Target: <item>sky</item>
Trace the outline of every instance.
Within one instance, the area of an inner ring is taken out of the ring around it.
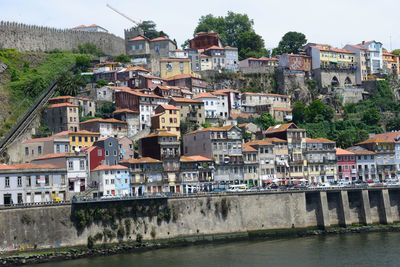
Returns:
[[[255,32],[262,36],[268,49],[276,47],[284,34],[289,31],[297,31],[305,34],[309,42],[324,43],[340,48],[347,44],[354,44],[362,41],[375,40],[382,42],[387,50],[393,50],[400,47],[400,37],[399,0],[281,0],[202,0],[198,1],[182,0],[148,0],[144,1],[132,0],[59,0],[55,1],[47,0],[0,0],[0,20],[60,28],[70,28],[80,25],[98,24],[117,36],[124,37],[124,30],[135,25],[130,21],[106,7],[107,3],[136,21],[153,20],[157,25],[157,29],[166,32],[172,39],[176,39],[179,45],[191,38],[201,16],[211,14],[218,16],[225,16],[228,11],[247,14],[254,22]]]

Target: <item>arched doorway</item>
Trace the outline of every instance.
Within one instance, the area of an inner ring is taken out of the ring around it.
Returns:
[[[352,85],[351,79],[348,77],[346,77],[344,84],[347,85]]]
[[[337,77],[335,76],[334,76],[331,81],[331,85],[334,86],[339,86],[339,81]]]

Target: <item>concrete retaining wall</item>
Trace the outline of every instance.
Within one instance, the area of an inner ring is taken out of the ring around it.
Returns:
[[[151,232],[158,238],[174,238],[200,235],[225,234],[259,230],[316,227],[324,228],[335,225],[367,224],[376,223],[391,223],[399,220],[400,189],[375,189],[371,190],[363,189],[344,191],[320,191],[237,194],[218,196],[199,196],[165,199],[158,200],[162,205],[166,205],[174,211],[174,218],[169,221],[163,220],[157,220],[157,217],[141,216],[134,219],[126,215],[120,219],[114,220],[118,227],[125,227],[124,218],[131,218],[134,231],[126,235],[123,240],[135,239],[138,233],[142,234],[145,240],[153,238]],[[61,206],[24,208],[0,210],[0,251],[21,250],[35,248],[39,249],[68,246],[86,245],[88,238],[102,232],[106,228],[111,229],[110,225],[104,226],[101,222],[93,224],[79,232],[71,221],[71,210],[85,206],[94,208],[97,204],[74,204]],[[141,200],[130,200],[121,202],[128,211],[135,201],[140,205]],[[221,210],[222,201],[226,201],[228,208],[226,215]],[[103,202],[99,207],[103,208],[108,205]],[[116,237],[112,242],[118,242]]]

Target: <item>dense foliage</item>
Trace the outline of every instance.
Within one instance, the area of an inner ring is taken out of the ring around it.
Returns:
[[[390,131],[395,130],[400,130],[400,119],[392,114],[398,115],[400,111],[400,106],[395,100],[390,85],[391,79],[395,78],[389,75],[385,80],[377,81],[378,91],[369,98],[358,103],[346,104],[343,108],[343,120],[333,120],[334,116],[334,109],[324,104],[319,100],[313,101],[310,105],[306,106],[302,103],[295,103],[292,110],[293,116],[293,120],[298,126],[307,130],[307,135],[312,138],[323,137],[336,141],[337,146],[345,148],[356,144],[368,138],[369,134],[382,133],[384,125],[387,119],[386,130]],[[389,118],[385,118],[382,114],[388,114]]]
[[[64,51],[63,52],[55,51],[45,54],[43,53],[32,56],[35,57],[44,57],[43,61],[31,67],[29,62],[25,61],[25,57],[29,57],[29,52],[19,52],[12,49],[2,49],[0,52],[0,61],[4,62],[8,67],[7,72],[10,73],[11,82],[5,85],[4,88],[9,98],[7,103],[3,103],[10,111],[10,116],[2,123],[2,127],[0,130],[0,136],[4,135],[16,122],[21,115],[30,107],[38,95],[54,81],[60,73],[71,67],[75,62],[76,55],[70,52]]]
[[[268,56],[268,52],[264,47],[264,41],[260,35],[256,34],[253,28],[254,21],[245,14],[236,13],[229,11],[226,17],[221,16],[215,17],[214,15],[210,14],[201,17],[194,33],[201,32],[208,32],[213,31],[219,34],[223,45],[228,46],[237,47],[240,60],[250,57],[255,57]]]
[[[103,55],[104,54],[102,50],[95,45],[91,43],[84,43],[86,44],[78,45],[78,50],[74,50],[75,53],[86,54],[88,54],[99,57]]]
[[[306,36],[303,34],[298,32],[290,31],[285,34],[282,38],[278,45],[278,47],[274,49],[274,54],[277,55],[286,54],[284,53],[291,54],[289,53],[297,54],[302,46],[307,42]]]
[[[149,21],[145,21],[141,22],[138,26],[139,27],[144,31],[144,34],[147,38],[152,39],[162,36],[168,37],[168,36],[165,32],[161,31],[157,31],[156,27],[156,23],[150,20]]]

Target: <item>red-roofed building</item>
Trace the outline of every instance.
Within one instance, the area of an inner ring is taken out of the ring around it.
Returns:
[[[140,130],[140,112],[138,111],[133,111],[129,109],[123,108],[125,109],[117,109],[117,110],[113,112],[113,117],[118,120],[123,121],[127,123],[128,131],[128,137],[132,137],[136,135]]]
[[[105,165],[100,165],[93,170],[90,179],[90,183],[95,190],[93,193],[93,197],[112,196],[122,197],[131,195],[130,182],[129,168],[125,166],[121,165],[115,165],[111,166]]]
[[[53,201],[55,197],[65,200],[69,199],[66,177],[67,172],[66,168],[60,168],[51,164],[43,164],[23,163],[25,164],[5,165],[0,165],[0,179],[2,182],[0,185],[0,205],[30,203],[49,202]]]
[[[176,75],[171,77],[167,79],[167,84],[171,86],[174,86],[185,87],[189,88],[192,93],[197,94],[203,92],[205,92],[207,88],[207,84],[206,80],[187,74],[179,74],[181,75]]]
[[[338,170],[337,169],[338,178],[339,180],[354,181],[358,179],[356,165],[356,158],[355,153],[339,148],[336,149],[337,166]]]
[[[278,121],[283,121],[285,120],[290,121],[292,118],[292,113],[290,97],[286,95],[273,94],[265,93],[254,93],[246,92],[241,95],[242,104],[241,104],[243,112],[246,113],[257,114],[268,113],[274,118]]]
[[[103,32],[108,33],[108,30],[96,24],[91,24],[93,25],[84,26],[86,25],[80,25],[73,28],[71,29],[74,30],[78,31],[93,32]]]
[[[108,119],[100,119],[96,118],[98,119],[93,119],[85,121],[80,124],[81,125],[81,129],[93,132],[99,132],[100,134],[100,138],[107,137],[120,137],[127,136],[128,133],[127,128],[127,123],[123,121],[117,120],[112,118]]]
[[[373,180],[377,178],[376,157],[376,153],[359,146],[355,146],[353,147],[347,148],[346,150],[354,153],[356,158],[357,169],[358,179],[364,181]]]
[[[214,164],[213,160],[202,156],[195,155],[193,156],[180,156],[180,173],[179,175],[182,182],[183,193],[193,193],[199,190],[204,191],[211,191],[214,178]]]
[[[90,146],[92,147],[87,147],[82,150],[83,152],[87,154],[88,160],[88,165],[89,171],[91,171],[96,168],[103,163],[104,163],[105,159],[105,153],[104,149],[97,146]]]
[[[159,105],[155,110],[156,114],[151,117],[151,127],[152,131],[163,130],[175,135],[179,138],[180,138],[180,119],[181,119],[179,110],[176,106],[167,104],[163,104],[165,105]]]
[[[205,117],[204,104],[202,101],[198,101],[193,99],[183,98],[171,98],[171,99],[168,104],[171,104],[179,108],[179,111],[181,115],[181,120],[184,121],[190,122],[194,124],[201,125],[205,122]]]
[[[335,142],[324,138],[306,138],[306,144],[305,157],[307,161],[308,171],[307,175],[309,183],[319,183],[330,182],[332,183],[337,180],[336,159],[336,146]]]

